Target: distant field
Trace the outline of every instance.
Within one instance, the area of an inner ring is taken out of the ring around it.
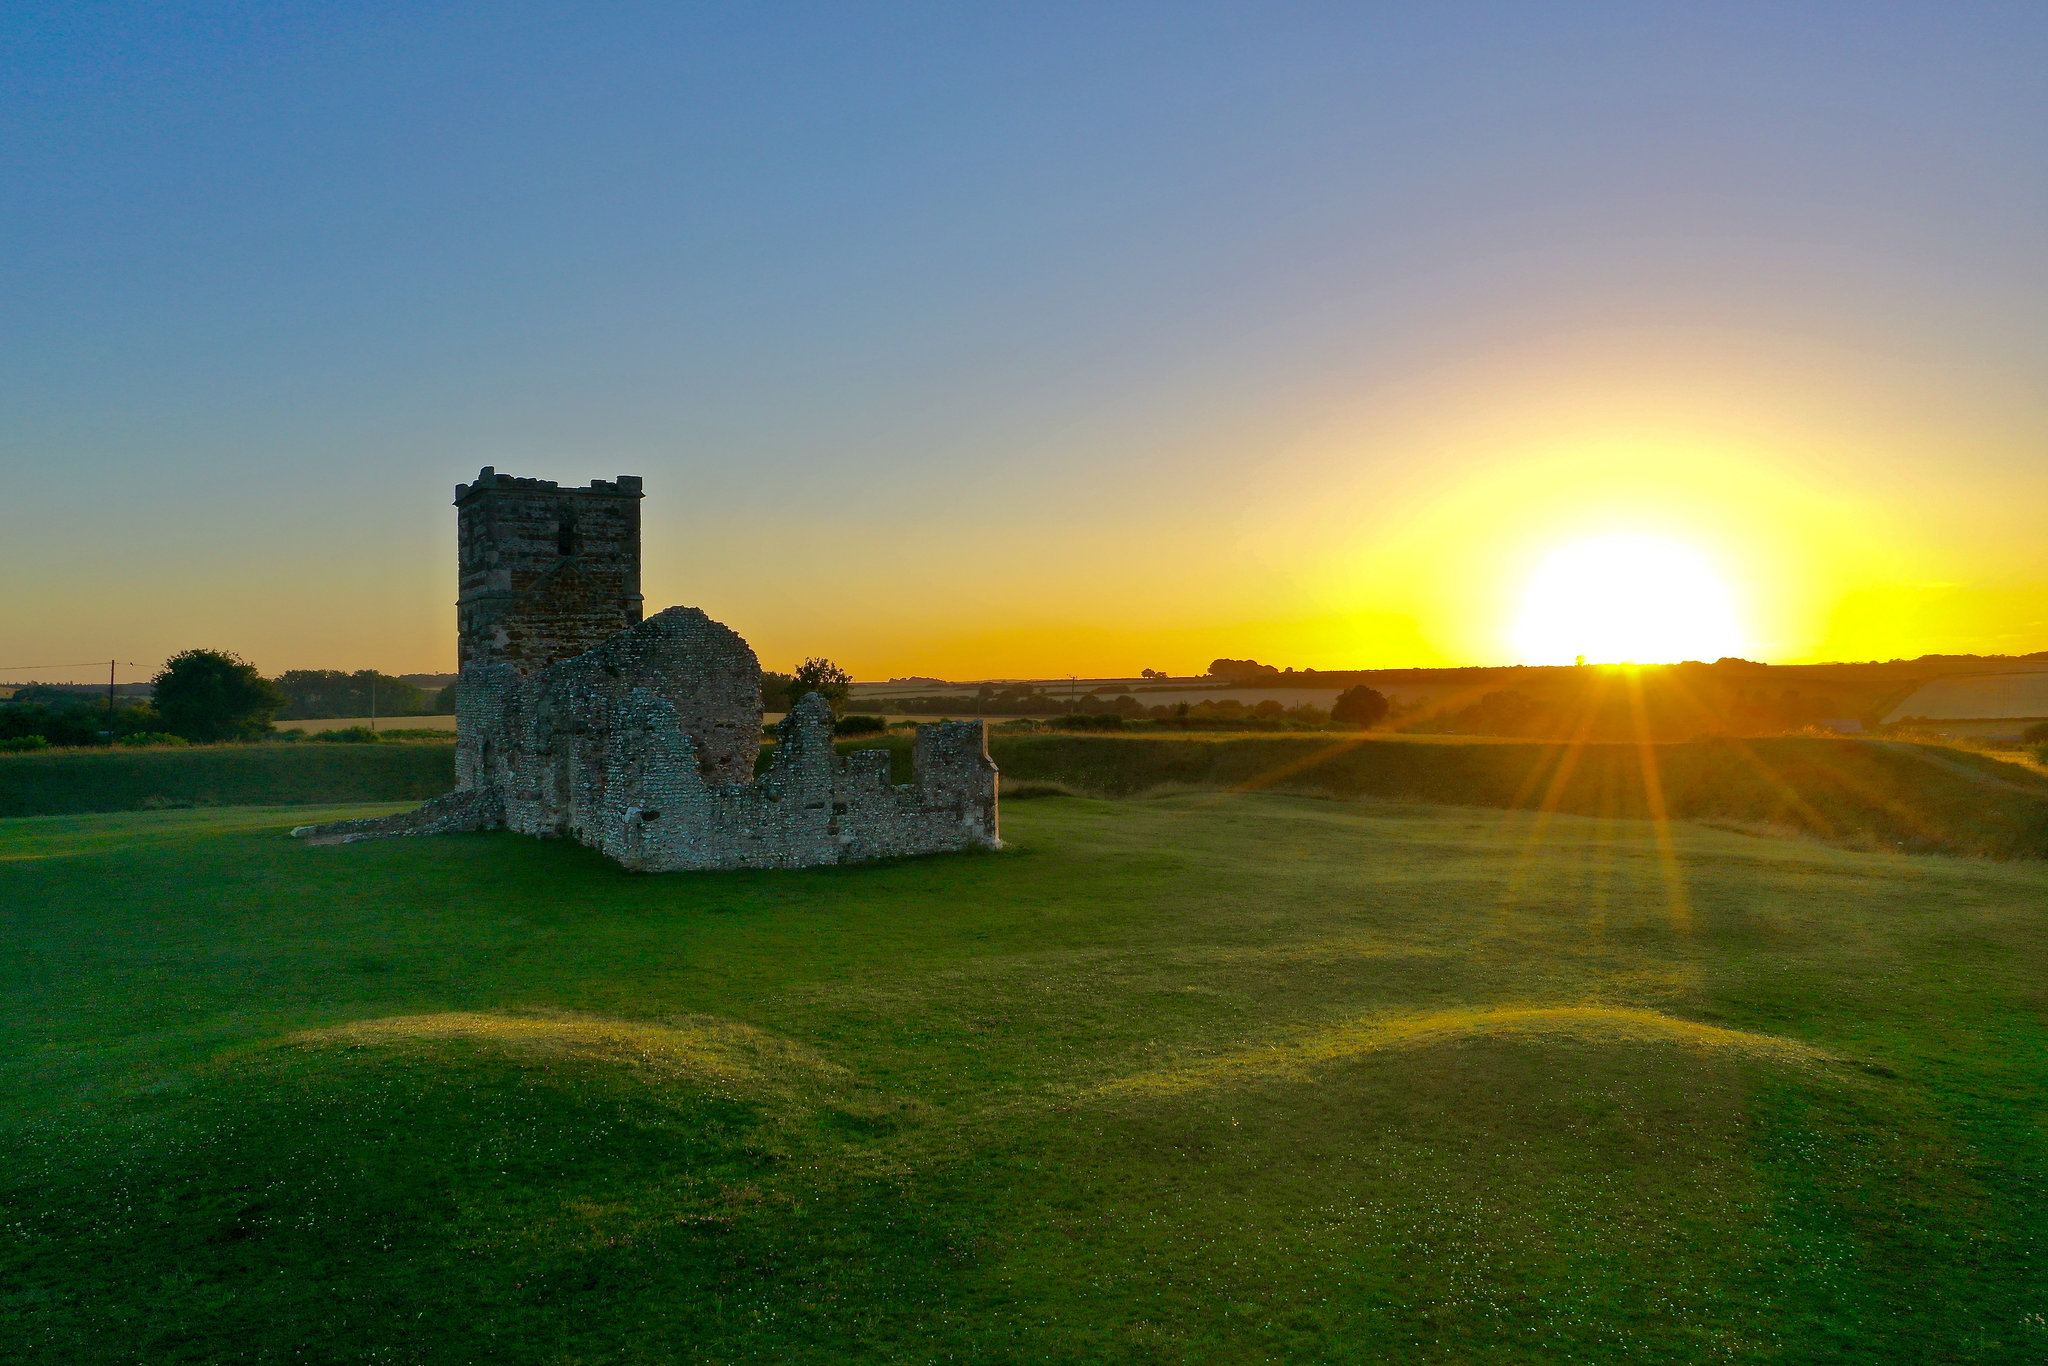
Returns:
[[[1229,686],[1214,680],[1194,679],[1170,681],[1123,679],[1078,680],[1070,687],[1068,680],[1038,680],[1038,686],[1056,699],[1093,693],[1106,699],[1127,693],[1146,706],[1172,706],[1180,702],[1235,700],[1250,706],[1271,699],[1288,705],[1307,704],[1328,708],[1342,688],[1290,688],[1254,685]],[[965,703],[970,716],[978,684],[948,684],[925,687],[895,684],[854,684],[851,708],[869,710],[894,698],[947,696]],[[1456,685],[1389,685],[1380,690],[1392,699],[1404,703],[1429,700],[1461,691]]]
[[[1040,680],[1031,706],[1048,715],[1072,699],[1082,711],[1096,711],[1124,694],[1148,709],[1219,703],[1331,706],[1344,684],[1364,681],[1394,704],[1389,728],[1565,739],[1682,741],[1708,735],[1768,736],[1801,733],[1811,728],[1844,729],[1843,720],[1869,728],[1925,680],[1862,667],[1788,668],[1738,663],[1727,666],[1692,663],[1672,666],[1394,671],[1346,676],[1316,675],[1317,687],[1288,686],[1312,681],[1305,676],[1259,678],[1228,685],[1213,679],[1137,680],[1122,679]],[[960,711],[975,704],[973,687],[862,684],[856,686],[855,705],[927,715]],[[1016,700],[992,704],[1013,713],[1027,706]]]
[[[2048,1356],[2040,1271],[2048,1246],[2047,867],[1851,851],[1623,820],[1333,802],[1269,794],[1011,802],[1008,852],[794,873],[632,876],[573,844],[481,835],[310,849],[283,837],[311,812],[242,809],[0,820],[0,1358],[12,1363],[1037,1361],[1466,1363],[2037,1362]]]
[[[1417,744],[1419,737],[1273,736],[1202,740],[1144,737],[1051,735],[991,744],[1007,779],[1052,781],[1086,793],[1125,795],[1163,788],[1290,790],[1487,807],[1544,809],[1582,814],[1723,821],[1893,848],[2048,857],[2048,779],[2031,769],[1965,752],[1905,743],[1788,737],[1754,740],[1718,740],[1644,747],[1618,744],[1569,745],[1501,740]]]
[[[422,729],[443,730],[453,733],[456,727],[456,716],[452,715],[381,717],[373,719],[368,717],[303,720],[286,720],[275,723],[278,730],[301,729],[310,734],[359,726],[370,727],[380,731],[404,729]]]
[[[1885,716],[1887,723],[1910,717],[1924,717],[1936,720],[1979,720],[2017,718],[2048,718],[2048,672],[1999,674],[1944,678],[1926,684],[1909,695]]]
[[[2029,719],[2015,718],[2006,720],[1955,720],[1932,722],[1925,727],[1914,727],[1916,733],[1922,730],[1931,735],[1985,743],[2012,742],[2020,740],[2032,723]]]

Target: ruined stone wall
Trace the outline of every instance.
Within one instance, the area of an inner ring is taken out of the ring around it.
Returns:
[[[459,738],[458,775],[502,790],[508,827],[525,833],[583,835],[587,813],[605,809],[619,719],[629,699],[639,694],[663,703],[674,725],[692,740],[695,764],[712,783],[750,782],[761,736],[760,670],[757,658],[741,637],[695,608],[672,608],[610,639],[596,649],[521,680],[506,668],[478,671],[478,700],[472,712],[458,715]]]
[[[580,838],[628,867],[652,872],[692,869],[790,868],[997,846],[996,769],[986,750],[985,727],[978,721],[919,728],[919,775],[910,785],[891,785],[889,755],[885,750],[857,751],[842,758],[833,747],[831,710],[817,694],[808,695],[777,727],[777,742],[769,768],[757,782],[727,785],[710,781],[699,771],[692,739],[677,727],[665,702],[637,692],[620,717],[605,807],[588,813]],[[937,765],[942,779],[932,783],[929,765]]]
[[[996,844],[995,772],[979,722],[920,727],[913,784],[893,786],[886,751],[836,754],[830,708],[817,696],[807,697],[780,725],[770,766],[757,782],[752,775],[760,740],[759,665],[742,638],[696,609],[674,607],[584,654],[525,679],[493,670],[495,688],[483,691],[493,755],[476,766],[482,782],[500,795],[506,828],[533,835],[573,837],[634,868],[649,870],[807,866]]]
[[[321,842],[492,828],[576,839],[637,870],[792,868],[998,845],[997,776],[979,720],[919,727],[912,784],[892,785],[887,751],[835,752],[831,709],[816,693],[803,698],[780,725],[769,769],[754,780],[762,720],[759,661],[742,637],[695,608],[676,607],[640,621],[637,478],[564,491],[549,481],[508,479],[486,468],[475,485],[461,487],[463,669],[458,697],[457,791],[404,815],[303,827],[293,833]]]
[[[641,620],[639,477],[626,476],[580,488],[562,488],[553,481],[510,477],[485,466],[474,483],[457,487],[459,568],[458,629],[462,672],[504,663],[523,675],[586,651]]]
[[[465,766],[458,791],[402,815],[303,827],[293,833],[322,842],[503,827],[533,836],[574,838],[639,871],[802,867],[999,846],[997,775],[981,721],[947,722],[918,728],[912,783],[892,785],[888,751],[835,752],[830,706],[811,693],[779,724],[771,762],[758,781],[751,777],[752,744],[743,763],[722,733],[687,730],[673,688],[663,685],[658,645],[692,645],[723,629],[693,609],[671,609],[635,629],[636,649],[605,648],[523,680],[504,665],[478,673],[494,686],[463,724],[491,726],[487,735],[465,734]]]
[[[480,788],[465,791],[459,790],[431,799],[416,809],[387,816],[362,818],[295,827],[290,834],[316,844],[352,843],[360,840],[400,836],[470,833],[503,828],[503,809],[495,789]]]

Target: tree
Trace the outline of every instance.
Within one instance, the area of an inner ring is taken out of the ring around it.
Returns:
[[[793,675],[764,670],[761,679],[761,690],[762,706],[765,711],[786,712],[794,703],[789,690],[796,680]]]
[[[255,737],[269,731],[272,717],[285,705],[284,692],[275,681],[263,678],[250,663],[230,653],[201,649],[186,651],[172,657],[152,680],[156,708],[165,731],[202,743]]]
[[[2048,721],[2034,723],[2025,729],[2022,737],[2025,742],[2037,744],[2048,743]]]
[[[286,699],[282,717],[289,720],[425,714],[429,704],[427,696],[419,687],[396,677],[365,669],[350,673],[333,670],[287,670],[277,678]]]
[[[162,730],[160,719],[146,698],[120,697],[110,712],[102,689],[32,685],[16,691],[12,699],[0,703],[0,740],[37,736],[51,745],[68,747],[96,745],[134,733]]]
[[[813,692],[821,694],[836,713],[842,708],[850,693],[851,678],[847,672],[828,659],[813,657],[805,660],[797,669],[787,690],[792,708],[804,695]]]
[[[1340,693],[1332,705],[1330,715],[1333,722],[1357,725],[1362,728],[1369,728],[1383,719],[1391,708],[1387,698],[1370,687],[1359,685],[1347,689]]]

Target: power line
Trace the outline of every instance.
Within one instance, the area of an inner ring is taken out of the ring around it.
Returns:
[[[50,669],[91,667],[96,668],[110,661],[95,660],[83,662],[55,665],[25,666],[0,666],[0,673],[41,671]],[[121,661],[127,665],[134,668],[134,661]]]

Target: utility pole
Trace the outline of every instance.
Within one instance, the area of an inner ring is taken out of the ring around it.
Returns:
[[[109,670],[106,711],[106,735],[110,742],[113,737],[116,702],[116,693],[115,672],[117,663],[123,663],[120,661],[110,660],[108,664]],[[130,667],[134,667],[134,661],[126,661]]]
[[[377,716],[377,675],[373,669],[370,690],[370,731],[375,732]]]

